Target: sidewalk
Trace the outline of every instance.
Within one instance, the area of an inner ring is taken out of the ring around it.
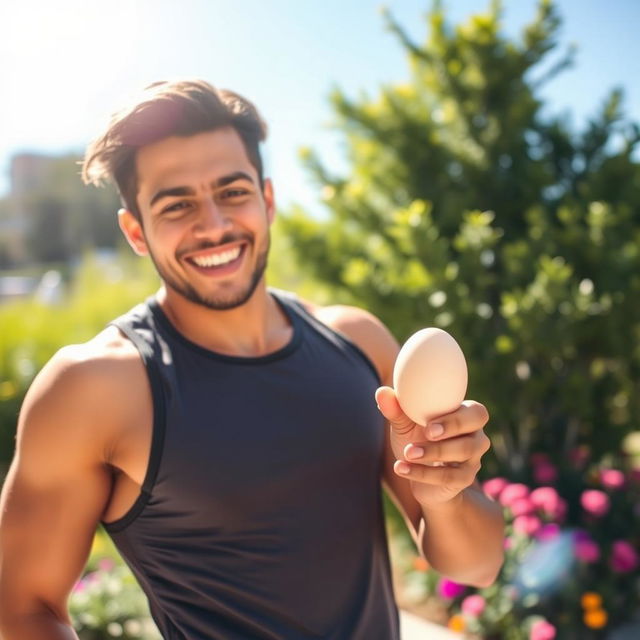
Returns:
[[[423,619],[404,611],[400,611],[401,639],[404,640],[460,640],[462,636],[449,630],[442,626],[433,624],[428,622]]]

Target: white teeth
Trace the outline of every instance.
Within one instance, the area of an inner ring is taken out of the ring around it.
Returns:
[[[192,262],[201,267],[208,267],[224,265],[236,259],[240,253],[240,247],[236,247],[220,253],[209,254],[211,255],[194,257]]]

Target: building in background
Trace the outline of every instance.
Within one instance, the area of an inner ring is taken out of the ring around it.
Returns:
[[[21,153],[13,156],[11,160],[9,173],[10,179],[8,195],[0,203],[0,268],[6,268],[11,266],[28,263],[27,237],[29,225],[29,201],[30,195],[44,186],[56,159],[54,156],[32,153]]]

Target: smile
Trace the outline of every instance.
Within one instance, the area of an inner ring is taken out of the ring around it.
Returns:
[[[218,253],[213,253],[208,255],[198,256],[190,259],[198,266],[208,268],[206,267],[211,267],[224,265],[238,258],[242,248],[240,246]]]
[[[247,246],[245,242],[229,247],[220,247],[199,252],[197,255],[192,255],[186,258],[187,262],[197,269],[200,273],[204,274],[225,276],[230,275],[238,268],[242,261]]]

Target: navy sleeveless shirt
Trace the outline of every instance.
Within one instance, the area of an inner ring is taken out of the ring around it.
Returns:
[[[173,327],[153,297],[113,322],[139,350],[150,380],[154,414],[150,459],[140,495],[130,510],[120,519],[103,525],[147,595],[152,616],[165,640],[398,640],[398,613],[393,596],[382,508],[381,481],[384,424],[372,397],[380,382],[369,360],[353,343],[313,318],[291,294],[269,290],[293,324],[293,338],[282,349],[262,357],[236,357],[214,353],[189,341]]]

